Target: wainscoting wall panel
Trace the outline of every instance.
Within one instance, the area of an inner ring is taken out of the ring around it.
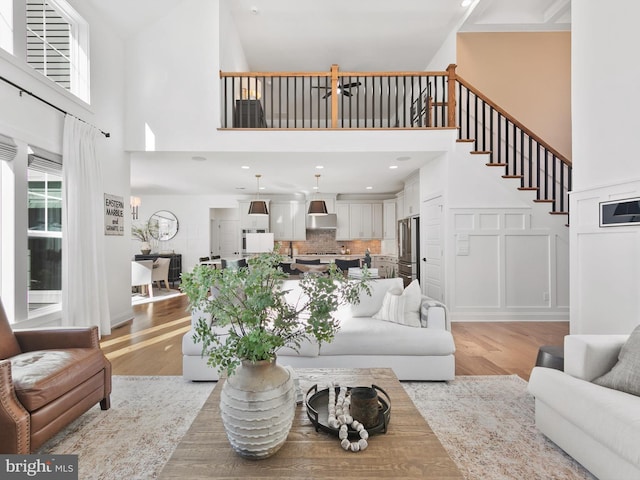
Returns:
[[[550,215],[535,204],[533,208],[450,208],[450,225],[455,226],[445,242],[447,260],[453,267],[453,273],[448,282],[448,305],[453,319],[468,321],[510,321],[568,320],[569,271],[568,228],[564,225],[566,219]]]
[[[571,196],[571,236],[570,240],[571,256],[571,308],[570,329],[572,334],[629,334],[640,321],[640,225],[613,226],[599,227],[599,212],[600,202],[632,198],[640,196],[640,180],[632,180],[613,184],[600,186],[575,192]]]
[[[500,304],[500,235],[469,235],[469,255],[455,255],[455,285],[453,290],[456,296],[456,306],[465,307],[490,307],[497,308]]]

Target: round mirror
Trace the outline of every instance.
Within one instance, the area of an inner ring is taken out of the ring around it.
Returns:
[[[178,221],[176,216],[172,213],[166,210],[162,210],[154,213],[149,220],[149,229],[152,237],[157,240],[164,241],[172,239],[178,233]]]

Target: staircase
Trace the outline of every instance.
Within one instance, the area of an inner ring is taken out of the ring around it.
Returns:
[[[504,168],[503,179],[520,179],[519,190],[535,192],[534,203],[549,203],[551,215],[569,215],[569,204],[568,195],[571,188],[571,162],[532,132],[521,123],[485,96],[461,77],[456,75],[456,112],[459,126],[458,142],[474,142],[472,155],[484,155],[488,158],[487,167]]]

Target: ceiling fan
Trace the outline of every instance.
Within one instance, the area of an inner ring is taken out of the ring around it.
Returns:
[[[338,81],[337,89],[337,93],[350,97],[352,96],[350,89],[361,85],[361,82],[356,82],[348,83],[343,85]],[[322,97],[322,99],[325,99],[331,95],[332,91],[330,86],[312,86],[312,88],[324,89],[328,91]]]

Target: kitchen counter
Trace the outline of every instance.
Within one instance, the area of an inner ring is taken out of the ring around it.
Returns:
[[[364,258],[364,254],[359,255],[351,254],[353,255],[331,254],[299,254],[292,257],[287,257],[287,261],[291,261],[292,262],[296,259],[311,260],[320,259],[321,263],[331,263],[335,261],[335,259],[347,260]]]

